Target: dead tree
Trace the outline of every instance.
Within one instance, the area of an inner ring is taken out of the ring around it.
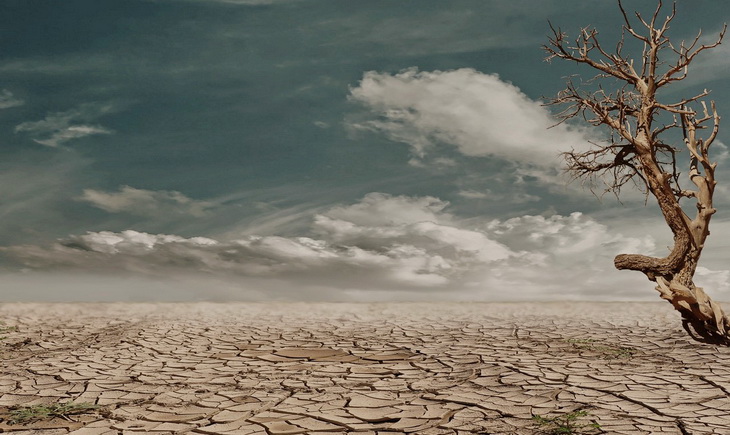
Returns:
[[[667,34],[676,12],[676,4],[666,17],[661,17],[662,1],[648,21],[638,12],[631,18],[619,0],[618,6],[623,17],[622,35],[614,48],[609,50],[599,42],[597,29],[584,27],[573,41],[566,34],[551,25],[552,34],[544,48],[548,54],[547,60],[558,58],[578,63],[593,71],[592,78],[577,84],[570,78],[566,87],[546,104],[560,106],[559,123],[578,117],[608,132],[606,142],[592,144],[585,150],[573,150],[563,154],[567,165],[566,170],[574,176],[593,183],[602,179],[606,191],[617,194],[629,181],[655,198],[666,222],[673,234],[674,244],[668,256],[659,258],[636,254],[622,254],[615,257],[615,268],[640,271],[656,284],[656,290],[681,313],[685,330],[696,340],[709,343],[730,345],[730,321],[723,309],[692,281],[709,231],[709,223],[716,210],[713,206],[716,163],[711,160],[709,150],[718,135],[720,119],[714,103],[703,101],[709,93],[706,89],[691,97],[675,101],[661,101],[662,90],[686,78],[691,64],[699,54],[720,45],[726,31],[726,24],[712,43],[701,44],[701,32],[691,41],[672,42]],[[687,173],[691,188],[680,188],[679,156],[688,160]],[[683,198],[693,202],[697,211],[687,213],[680,203]]]

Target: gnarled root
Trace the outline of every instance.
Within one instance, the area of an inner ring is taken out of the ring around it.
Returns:
[[[705,343],[730,345],[730,319],[725,314],[720,305],[711,300],[702,288],[693,286],[688,287],[674,281],[668,281],[664,276],[656,276],[657,289],[663,299],[668,300],[682,316],[684,328],[693,339]]]

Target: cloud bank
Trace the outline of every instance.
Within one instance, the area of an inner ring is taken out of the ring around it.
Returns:
[[[248,289],[251,281],[277,283],[276,288],[268,288],[265,298],[276,299],[284,294],[293,299],[392,300],[454,300],[651,299],[653,295],[646,280],[638,273],[620,272],[613,269],[613,256],[622,252],[658,253],[652,237],[626,237],[579,213],[563,216],[523,216],[501,221],[463,221],[448,212],[448,203],[433,197],[413,197],[371,193],[355,204],[334,207],[314,217],[308,237],[261,236],[251,235],[229,240],[147,233],[130,230],[119,232],[92,232],[64,239],[50,247],[28,245],[3,248],[4,253],[26,268],[46,271],[124,274],[163,278],[209,277]],[[701,274],[727,289],[728,273],[703,270]]]

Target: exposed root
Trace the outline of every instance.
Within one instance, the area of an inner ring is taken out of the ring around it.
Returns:
[[[710,298],[701,287],[692,286],[688,287],[673,281],[668,281],[665,277],[660,276],[656,278],[657,285],[656,289],[662,298],[670,302],[682,316],[683,327],[692,338],[700,342],[712,344],[721,344],[730,346],[730,320],[724,312],[721,306]]]

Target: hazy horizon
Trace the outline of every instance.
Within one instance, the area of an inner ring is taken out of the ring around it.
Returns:
[[[622,19],[615,2],[438,0],[349,2],[333,0],[131,0],[115,3],[86,0],[6,0],[0,15],[0,271],[0,301],[427,301],[660,300],[642,273],[614,270],[613,257],[621,252],[664,256],[673,242],[653,200],[627,190],[620,203],[608,193],[600,199],[562,174],[559,153],[601,138],[600,132],[578,124],[558,125],[542,99],[563,88],[566,75],[587,72],[563,61],[545,62],[541,45],[547,42],[548,20],[572,36],[584,26],[595,26],[608,47],[614,47]],[[730,212],[729,125],[724,124],[712,151],[719,164],[714,219],[696,280],[715,300],[730,300]],[[721,116],[730,115],[730,44],[725,43],[694,62],[687,80],[663,96],[671,100],[708,88]],[[676,40],[691,40],[701,27],[705,38],[713,38],[728,19],[727,7],[715,1],[681,2],[670,33]],[[647,11],[648,2],[624,1],[625,8]]]

